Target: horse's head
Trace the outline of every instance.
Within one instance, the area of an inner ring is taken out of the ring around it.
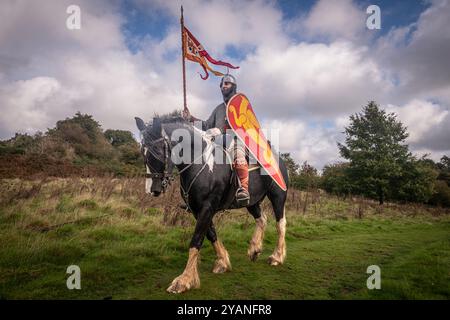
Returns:
[[[154,196],[158,196],[165,191],[169,184],[172,177],[173,164],[171,160],[171,150],[170,139],[163,131],[161,124],[161,121],[158,117],[154,118],[152,124],[146,125],[142,119],[135,117],[136,124],[141,133],[142,138],[141,143],[141,152],[143,156],[147,172],[146,177],[146,193],[149,193]]]

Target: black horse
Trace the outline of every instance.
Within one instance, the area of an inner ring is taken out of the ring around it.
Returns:
[[[188,207],[193,213],[196,220],[195,232],[190,243],[189,256],[184,272],[173,280],[167,291],[174,293],[180,293],[201,286],[197,267],[200,251],[205,235],[213,246],[217,255],[212,272],[221,273],[231,270],[231,266],[228,253],[222,243],[218,240],[213,223],[213,216],[217,211],[237,207],[234,198],[237,187],[237,179],[229,161],[212,161],[225,154],[223,146],[212,141],[204,132],[199,130],[181,117],[163,118],[156,117],[151,124],[146,125],[142,119],[135,118],[137,126],[142,135],[141,148],[147,170],[146,191],[154,196],[159,196],[166,188],[170,181],[172,170],[176,165],[180,174],[181,193]],[[277,223],[278,243],[268,262],[274,266],[282,264],[286,257],[286,246],[285,242],[286,222],[284,208],[287,195],[287,191],[283,191],[273,180],[270,176],[261,174],[261,168],[249,172],[249,182],[250,202],[247,208],[251,215],[255,218],[256,226],[248,251],[248,256],[254,262],[261,252],[266,224],[266,217],[262,215],[260,205],[266,195],[271,202]],[[287,168],[280,157],[279,166],[286,183],[288,184]],[[201,149],[200,154],[195,152],[194,141],[200,141]]]

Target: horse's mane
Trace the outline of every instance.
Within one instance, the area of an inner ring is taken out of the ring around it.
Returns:
[[[152,127],[155,120],[157,119],[161,125],[168,124],[168,125],[175,124],[175,125],[180,124],[186,126],[187,128],[191,128],[192,127],[192,123],[183,118],[180,110],[176,110],[162,115],[156,114],[154,114],[154,116],[149,123],[149,125],[145,131],[143,136],[148,136],[153,139],[157,137],[157,136],[153,131]]]
[[[153,119],[157,119],[159,120],[161,124],[181,123],[188,123],[186,124],[190,123],[182,117],[182,112],[179,110],[175,110],[173,111],[165,114],[159,115],[160,114],[155,114]]]
[[[162,124],[175,123],[190,123],[183,118],[184,117],[178,116],[172,116],[170,117],[160,118]]]

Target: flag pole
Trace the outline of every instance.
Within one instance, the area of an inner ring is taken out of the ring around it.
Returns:
[[[182,58],[182,64],[183,84],[183,91],[184,107],[184,111],[188,111],[187,105],[186,92],[186,83],[185,64],[185,57],[184,48],[185,44],[184,33],[184,23],[183,10],[183,6],[181,6],[181,16],[180,20],[181,30],[181,34]]]

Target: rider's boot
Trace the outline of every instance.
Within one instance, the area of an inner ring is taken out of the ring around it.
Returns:
[[[242,164],[235,164],[235,169],[237,173],[238,177],[240,181],[240,188],[237,190],[236,195],[236,199],[239,205],[248,205],[250,200],[250,195],[248,189],[249,174],[248,171],[248,165],[246,162]]]

